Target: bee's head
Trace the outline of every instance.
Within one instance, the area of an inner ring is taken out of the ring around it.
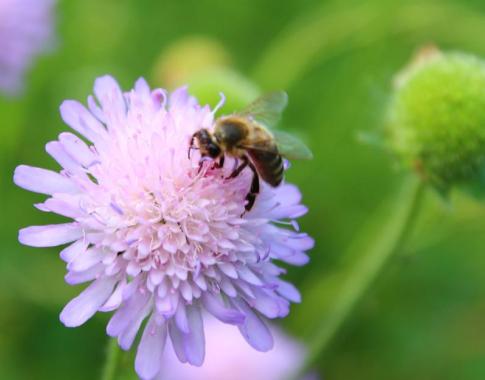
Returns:
[[[211,135],[207,129],[201,129],[194,134],[193,138],[197,139],[201,155],[208,157],[215,158],[219,157],[221,153],[221,149],[215,140]]]
[[[206,155],[212,158],[216,158],[220,156],[221,152],[221,149],[216,143],[212,142],[205,146],[205,151]]]

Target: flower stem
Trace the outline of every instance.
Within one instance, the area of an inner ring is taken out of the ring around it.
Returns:
[[[347,259],[346,263],[338,276],[328,280],[328,285],[332,285],[331,301],[327,305],[323,305],[324,311],[317,327],[308,346],[309,351],[306,360],[292,379],[301,379],[308,370],[313,367],[326,351],[331,341],[384,266],[387,260],[403,246],[415,223],[424,193],[424,183],[413,176],[406,184],[401,192],[389,205],[388,201],[379,209],[377,213],[356,237],[345,255]],[[316,285],[316,289],[323,289],[327,284]],[[337,283],[330,283],[338,278]]]
[[[103,369],[102,371],[101,380],[114,380],[115,378],[117,368],[120,357],[120,350],[118,346],[117,340],[113,338],[110,338],[106,347],[106,357]]]

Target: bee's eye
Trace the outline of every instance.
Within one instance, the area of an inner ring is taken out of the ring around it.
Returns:
[[[214,158],[218,157],[220,153],[220,149],[217,145],[213,144],[210,144],[208,148],[208,153],[210,157]]]

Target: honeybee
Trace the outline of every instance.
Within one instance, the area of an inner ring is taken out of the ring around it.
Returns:
[[[279,186],[283,180],[284,170],[283,157],[290,159],[312,159],[312,152],[298,139],[289,134],[272,129],[277,123],[288,101],[287,93],[279,91],[261,96],[239,112],[226,116],[219,117],[215,122],[213,133],[204,128],[199,130],[192,135],[189,148],[189,158],[192,149],[200,149],[201,159],[208,157],[218,161],[217,166],[223,167],[225,155],[233,157],[241,162],[227,178],[236,178],[247,166],[253,171],[253,177],[250,189],[246,197],[245,210],[250,211],[260,190],[259,178],[273,187]]]

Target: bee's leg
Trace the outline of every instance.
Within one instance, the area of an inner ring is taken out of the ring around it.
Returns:
[[[254,194],[258,194],[260,190],[259,176],[256,169],[252,163],[249,163],[249,166],[253,173],[253,177],[250,191]]]
[[[223,153],[219,159],[219,162],[214,165],[218,168],[223,168],[225,160],[225,157]]]
[[[247,202],[245,206],[245,211],[243,214],[250,211],[254,204],[256,199],[256,194],[250,193],[248,193],[245,199],[246,199]]]
[[[198,164],[198,168],[197,175],[200,174],[201,171],[203,167],[204,163],[205,162],[207,161],[207,157],[203,157],[205,156],[201,157]]]
[[[246,212],[250,211],[255,203],[256,197],[259,193],[260,189],[259,176],[253,164],[248,161],[248,164],[253,173],[253,177],[250,190],[246,197],[247,204],[246,202],[245,208]]]
[[[249,160],[246,155],[241,158],[243,160],[242,164],[237,167],[227,178],[228,179],[237,177],[244,169],[249,164]]]
[[[239,165],[239,161],[237,157],[234,158],[234,159],[232,171],[235,171]]]

